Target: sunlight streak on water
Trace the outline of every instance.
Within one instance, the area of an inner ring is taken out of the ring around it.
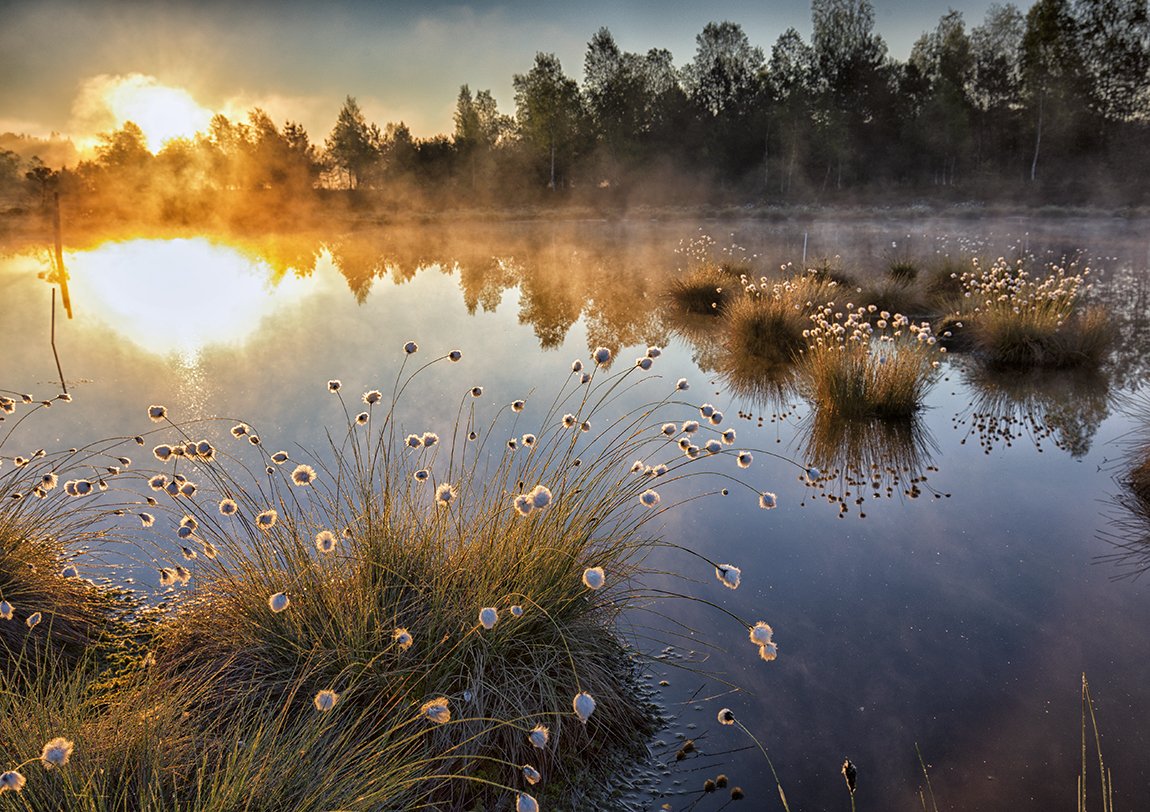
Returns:
[[[106,243],[90,251],[72,253],[66,262],[74,285],[77,308],[109,323],[117,331],[143,348],[161,354],[180,353],[182,357],[209,344],[241,343],[255,331],[262,320],[289,303],[297,302],[311,294],[315,286],[312,280],[288,276],[272,286],[273,271],[264,261],[253,261],[236,249],[201,238],[164,240],[145,239]]]
[[[180,344],[175,354],[175,372],[178,377],[177,391],[179,402],[190,418],[200,418],[209,416],[213,413],[209,406],[213,389],[207,384],[207,377],[202,365],[202,349],[199,344],[189,341]]]

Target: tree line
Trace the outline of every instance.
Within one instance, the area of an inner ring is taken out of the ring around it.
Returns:
[[[100,135],[95,157],[58,177],[39,166],[29,170],[29,183],[66,183],[83,193],[116,192],[122,200],[160,189],[159,217],[187,216],[221,190],[272,192],[295,201],[341,188],[397,206],[506,204],[554,199],[667,202],[700,200],[806,202],[942,194],[957,199],[998,197],[1033,202],[1097,202],[1125,206],[1147,202],[1150,159],[1150,20],[1146,0],[1038,0],[1025,14],[1012,4],[992,4],[981,25],[968,29],[961,13],[952,10],[917,41],[905,63],[889,57],[868,0],[813,0],[811,41],[791,27],[765,52],[734,22],[709,23],[697,36],[695,57],[679,68],[665,48],[641,54],[622,51],[606,27],[592,35],[584,57],[582,85],[568,75],[554,54],[538,53],[527,72],[513,75],[514,113],[502,113],[490,91],[460,87],[451,134],[417,139],[404,123],[369,124],[354,98],[347,98],[328,137],[319,145],[294,121],[278,128],[262,110],[252,110],[244,123],[217,114],[206,133],[170,140],[153,156],[136,124]]]

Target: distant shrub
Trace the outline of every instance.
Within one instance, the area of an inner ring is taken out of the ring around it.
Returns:
[[[886,274],[888,278],[897,282],[908,284],[915,282],[919,274],[919,266],[913,259],[903,258],[901,259],[892,259],[889,264]]]

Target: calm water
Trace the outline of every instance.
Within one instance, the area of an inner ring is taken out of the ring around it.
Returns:
[[[143,432],[147,405],[165,403],[177,421],[224,415],[256,426],[268,447],[318,449],[345,418],[325,384],[338,377],[349,392],[391,388],[405,341],[416,340],[425,361],[458,348],[465,360],[429,369],[407,392],[406,429],[449,434],[462,393],[481,384],[489,411],[537,390],[519,424],[532,426],[576,359],[605,344],[628,365],[652,343],[666,348],[653,370],[658,395],[686,376],[691,402],[716,404],[739,435],[737,446],[768,450],[825,467],[906,466],[907,473],[881,473],[880,486],[835,484],[850,509],[845,513],[798,481],[795,467],[760,453],[745,478],[757,489],[777,492],[780,506],[768,512],[740,493],[697,500],[664,515],[666,539],[743,568],[743,584],[730,592],[689,555],[662,551],[653,566],[699,580],[652,579],[652,584],[718,602],[742,617],[771,623],[781,652],[777,662],[760,662],[743,629],[703,604],[676,600],[660,608],[694,631],[647,647],[675,646],[647,672],[678,719],[653,747],[671,766],[678,735],[694,737],[705,755],[665,768],[658,799],[640,787],[644,808],[687,807],[706,778],[723,771],[747,791],[749,808],[781,808],[765,762],[737,728],[717,725],[717,709],[729,706],[768,748],[793,810],[850,809],[840,767],[847,756],[859,767],[858,809],[921,809],[920,747],[939,808],[1072,808],[1081,757],[1080,686],[1085,671],[1096,703],[1118,809],[1139,809],[1149,786],[1150,582],[1114,579],[1113,546],[1100,536],[1121,512],[1111,504],[1123,438],[1139,425],[1127,410],[1143,400],[1149,238],[1143,225],[1118,221],[871,221],[826,224],[582,222],[367,231],[352,234],[121,242],[65,247],[73,320],[57,305],[56,345],[75,402],[57,405],[20,426],[2,449],[8,456]],[[862,276],[882,271],[892,256],[968,252],[991,258],[1028,251],[1045,260],[1075,255],[1091,267],[1125,331],[1111,371],[1093,376],[989,377],[951,356],[914,430],[887,432],[818,425],[801,397],[757,394],[714,371],[722,347],[713,336],[669,320],[661,305],[667,279],[687,262],[680,243],[705,235],[765,272],[787,262],[828,260]],[[0,388],[51,398],[59,389],[50,342],[50,256],[45,245],[23,244],[0,258]],[[700,477],[664,499],[722,486]],[[619,413],[650,398],[647,390],[619,401]],[[703,659],[704,677],[674,664]],[[718,809],[723,797],[704,797],[697,810]],[[1091,808],[1098,808],[1096,765],[1091,774]],[[917,499],[902,495],[921,476]]]

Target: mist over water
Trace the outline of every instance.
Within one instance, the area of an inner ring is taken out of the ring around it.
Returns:
[[[1150,248],[1144,231],[1123,221],[1027,220],[745,222],[533,222],[180,240],[128,240],[64,249],[76,319],[57,316],[56,343],[74,402],[56,405],[20,426],[4,447],[4,455],[142,433],[149,404],[166,404],[176,420],[222,416],[252,425],[268,445],[324,451],[326,429],[344,421],[325,384],[339,378],[350,393],[391,388],[406,340],[418,341],[421,361],[462,349],[461,363],[434,367],[411,383],[402,430],[450,432],[462,396],[481,384],[484,410],[527,398],[518,427],[534,427],[575,360],[605,345],[627,366],[653,343],[665,349],[651,371],[659,397],[686,376],[688,404],[714,403],[756,461],[743,473],[724,455],[716,468],[778,495],[779,507],[763,512],[746,488],[705,497],[665,514],[665,539],[743,569],[741,588],[727,591],[693,556],[661,549],[650,565],[694,580],[655,576],[650,584],[716,602],[743,618],[772,624],[779,660],[761,662],[742,629],[703,604],[673,599],[657,605],[671,617],[658,632],[644,631],[658,617],[640,611],[630,617],[643,648],[668,654],[645,670],[675,721],[652,748],[668,767],[655,773],[666,798],[637,793],[645,808],[688,806],[706,778],[723,771],[756,808],[775,808],[777,793],[761,755],[739,731],[716,723],[716,710],[727,706],[767,747],[793,809],[846,809],[849,803],[840,769],[845,756],[858,766],[858,808],[918,810],[925,781],[914,747],[921,749],[939,807],[1046,809],[1071,805],[1081,761],[1080,685],[1089,678],[1119,808],[1132,808],[1145,785],[1150,686],[1144,679],[1150,606],[1143,581],[1118,580],[1106,539],[1124,437],[1141,428],[1130,405],[1145,401],[1145,324]],[[892,258],[1035,256],[1042,263],[1074,260],[1090,269],[1122,330],[1112,361],[1097,376],[984,374],[957,353],[947,359],[915,422],[902,427],[822,425],[798,392],[751,392],[719,374],[722,340],[705,329],[685,330],[666,310],[667,281],[689,262],[686,242],[706,236],[717,256],[738,258],[772,279],[786,263],[835,266],[864,279],[882,276]],[[43,245],[12,245],[0,263],[0,324],[18,337],[0,361],[1,386],[47,399],[59,389],[48,336],[51,260]],[[766,452],[845,472],[829,490],[845,499],[847,512],[799,479],[799,468]],[[701,476],[661,493],[670,502],[727,486]],[[698,742],[700,759],[674,762],[679,733]],[[619,416],[650,399],[646,390],[619,396]],[[204,428],[214,445],[229,449],[228,422]],[[695,807],[716,810],[724,799],[714,796]],[[703,673],[673,668],[682,656]]]

